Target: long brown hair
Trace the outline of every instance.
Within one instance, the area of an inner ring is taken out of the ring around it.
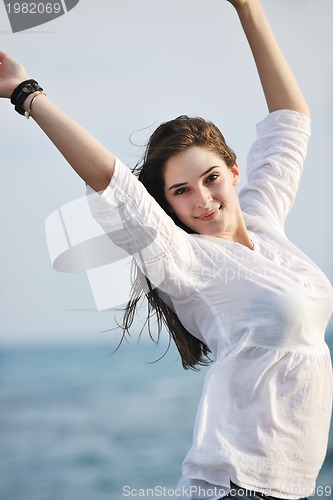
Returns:
[[[194,118],[182,115],[175,119],[161,124],[152,134],[147,144],[143,158],[135,167],[133,171],[149,192],[180,228],[189,233],[194,232],[183,224],[174,213],[170,213],[164,193],[164,169],[167,162],[170,158],[186,150],[192,146],[198,146],[213,152],[224,161],[230,169],[236,162],[236,155],[227,144],[220,130],[212,123],[198,117]],[[125,309],[122,324],[120,325],[123,330],[123,339],[134,321],[136,310],[143,297],[147,297],[147,314],[143,329],[146,325],[150,336],[155,342],[159,340],[163,324],[170,335],[169,342],[174,341],[181,356],[182,364],[185,369],[195,369],[197,365],[205,365],[209,363],[208,355],[210,351],[206,344],[196,338],[183,326],[175,313],[160,297],[157,290],[152,287],[148,279],[144,278],[147,283],[148,291],[144,291],[142,284],[143,275],[135,264],[133,280],[130,299]],[[157,322],[157,340],[153,337],[151,327],[151,320],[155,315]]]

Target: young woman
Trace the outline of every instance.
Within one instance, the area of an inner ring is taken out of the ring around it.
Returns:
[[[22,65],[4,53],[0,53],[0,96],[11,99],[18,112],[30,114],[87,184],[92,214],[114,241],[134,256],[139,270],[133,298],[125,318],[124,329],[129,326],[138,296],[142,274],[146,276],[149,287],[148,297],[151,307],[157,310],[159,319],[165,322],[178,347],[185,367],[193,367],[211,353],[214,362],[207,375],[195,425],[193,444],[183,464],[183,476],[177,488],[177,498],[205,499],[234,498],[301,498],[311,494],[326,451],[331,410],[332,390],[330,354],[324,340],[324,333],[333,308],[332,288],[326,277],[309,259],[288,240],[284,231],[284,220],[291,208],[296,193],[310,132],[309,109],[294,77],[277,44],[258,0],[229,0],[237,12],[255,59],[270,114],[258,125],[258,137],[250,152],[248,166],[248,184],[237,197],[235,187],[239,181],[239,170],[234,153],[226,144],[221,133],[214,125],[199,118],[181,117],[161,125],[150,138],[138,179],[94,138],[56,108],[42,92],[36,82],[26,83],[28,76]]]

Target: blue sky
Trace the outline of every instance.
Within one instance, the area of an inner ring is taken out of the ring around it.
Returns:
[[[161,122],[181,114],[200,115],[213,121],[219,126],[238,155],[241,170],[245,171],[246,153],[255,136],[255,124],[265,116],[266,107],[252,59],[233,8],[224,0],[171,0],[167,2],[116,0],[82,1],[67,14],[47,24],[25,32],[12,34],[3,3],[0,7],[0,46],[23,62],[30,75],[43,85],[49,97],[67,113],[85,127],[131,167],[139,157],[142,149],[129,143],[144,144],[152,130]],[[33,122],[14,113],[8,101],[0,101],[1,130],[0,198],[1,202],[0,220],[2,231],[0,268],[1,276],[0,327],[1,343],[69,340],[90,341],[100,337],[100,332],[114,326],[113,312],[97,312],[86,274],[60,274],[52,269],[45,240],[45,221],[52,212],[63,205],[84,195],[85,187]],[[312,108],[313,130],[305,171],[297,201],[287,223],[287,235],[333,279],[332,248],[332,139],[333,33],[331,27],[333,4],[331,0],[262,0],[263,5],[284,51]]]

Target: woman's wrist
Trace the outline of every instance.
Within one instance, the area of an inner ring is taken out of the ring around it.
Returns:
[[[33,115],[33,108],[35,105],[35,101],[38,97],[39,100],[39,96],[46,96],[45,92],[39,90],[34,93],[28,96],[28,97],[23,104],[22,109],[23,107],[24,115],[28,118]]]
[[[234,7],[238,14],[241,16],[248,14],[251,10],[253,8],[259,5],[261,1],[257,0],[228,0]]]
[[[15,109],[19,114],[24,115],[29,119],[31,107],[34,100],[38,95],[44,93],[42,88],[36,80],[30,79],[22,82],[15,88],[11,95],[11,102],[15,107]]]

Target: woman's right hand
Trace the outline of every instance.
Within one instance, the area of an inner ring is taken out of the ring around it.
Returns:
[[[36,100],[30,110],[30,115],[50,139],[82,179],[96,191],[103,191],[108,186],[114,171],[115,157],[90,134],[67,116],[61,111],[44,95]],[[12,57],[4,52],[0,51],[0,97],[6,98],[10,98],[16,87],[29,78],[27,73],[22,65]],[[23,105],[29,104],[27,99]]]
[[[29,78],[28,74],[22,65],[16,60],[8,54],[0,50],[0,97],[5,98],[10,98],[15,88],[21,83]]]

